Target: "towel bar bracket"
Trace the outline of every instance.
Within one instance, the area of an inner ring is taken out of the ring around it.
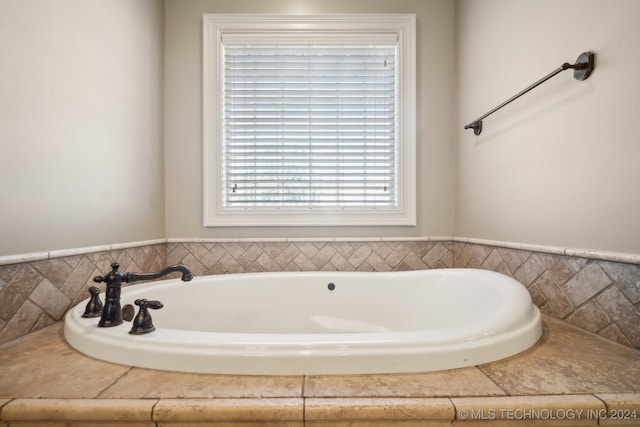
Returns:
[[[563,70],[570,68],[574,70],[574,79],[581,81],[586,80],[590,75],[594,68],[594,54],[591,52],[585,52],[580,55],[577,59],[575,64],[572,65],[567,63],[563,64]]]
[[[474,122],[473,122],[470,124],[465,126],[465,129],[469,129],[469,128],[473,129],[475,135],[480,135],[482,131],[483,124],[482,120],[478,120]]]
[[[583,52],[577,59],[575,64],[564,63],[560,67],[504,102],[491,110],[487,113],[468,124],[464,126],[464,129],[473,129],[475,135],[480,135],[483,128],[482,120],[513,101],[566,69],[574,69],[574,79],[581,81],[586,80],[590,75],[594,68],[594,53],[590,52]]]

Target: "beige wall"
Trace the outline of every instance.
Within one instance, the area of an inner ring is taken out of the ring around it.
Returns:
[[[400,236],[451,235],[453,231],[453,172],[453,148],[455,97],[454,49],[453,4],[450,0],[277,0],[212,0],[194,1],[166,0],[166,231],[168,237],[268,237],[339,236]],[[413,13],[417,14],[418,112],[417,146],[418,156],[418,225],[414,227],[386,227],[296,228],[292,227],[206,228],[202,226],[202,119],[201,115],[202,93],[202,13]]]
[[[634,23],[640,14],[640,2],[633,0],[393,0],[166,0],[164,9],[161,0],[2,0],[0,10],[0,256],[13,254],[168,237],[409,236],[449,235],[640,254],[640,198],[638,194],[640,147],[635,134],[640,115],[640,59],[633,54],[639,46],[640,28]],[[240,13],[416,13],[418,40],[418,225],[414,227],[362,228],[202,228],[201,93],[201,21],[203,13]],[[462,126],[586,49],[596,52],[596,71],[588,81],[576,82],[568,70],[484,121],[485,129],[479,138]]]
[[[538,244],[622,252],[640,253],[640,146],[638,132],[640,121],[640,37],[640,2],[633,0],[482,0],[461,0],[456,3],[459,79],[456,234],[460,236]],[[566,62],[573,63],[580,53],[589,50],[596,52],[596,69],[588,81],[574,81],[571,71],[565,71],[485,120],[483,133],[477,137],[463,126]]]
[[[0,8],[0,255],[115,243],[164,237],[163,150],[163,4],[157,0],[1,0]]]

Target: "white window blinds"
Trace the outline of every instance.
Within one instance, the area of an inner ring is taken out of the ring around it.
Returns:
[[[398,203],[397,118],[397,48],[394,35],[393,40],[373,44],[361,42],[314,44],[303,41],[288,43],[249,43],[223,39],[223,148],[222,200],[224,208],[364,208],[396,208]]]

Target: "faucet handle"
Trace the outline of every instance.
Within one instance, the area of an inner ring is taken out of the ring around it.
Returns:
[[[148,308],[155,309],[159,309],[163,308],[163,303],[157,300],[138,299],[133,302],[141,308],[139,309],[144,309]]]
[[[129,333],[135,335],[139,335],[152,332],[156,329],[153,323],[151,316],[148,311],[148,308],[155,309],[159,309],[163,307],[163,304],[158,300],[136,299],[134,303],[140,307],[139,311],[135,318],[131,329]]]
[[[81,317],[86,318],[100,317],[103,309],[103,304],[99,296],[101,291],[99,287],[91,286],[89,290],[91,297],[85,308],[85,310]]]

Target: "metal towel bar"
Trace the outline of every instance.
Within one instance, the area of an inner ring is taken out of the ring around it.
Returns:
[[[575,64],[564,63],[558,68],[544,77],[483,115],[475,120],[464,126],[464,129],[473,129],[475,135],[480,135],[483,127],[482,120],[518,98],[566,69],[574,69],[574,78],[581,81],[587,79],[593,70],[594,68],[594,53],[590,52],[583,52],[577,59]]]

